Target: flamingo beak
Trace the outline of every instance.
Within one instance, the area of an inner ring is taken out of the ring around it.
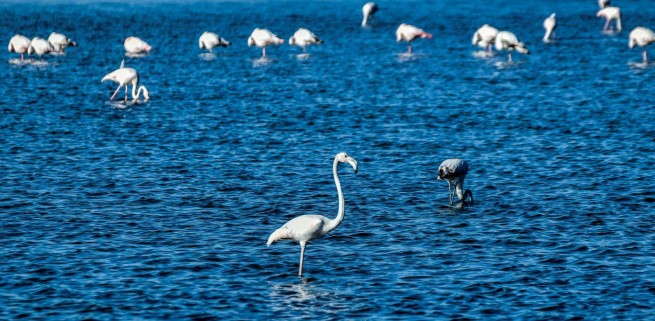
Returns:
[[[353,168],[356,175],[358,172],[358,164],[356,160],[348,156],[347,161]]]

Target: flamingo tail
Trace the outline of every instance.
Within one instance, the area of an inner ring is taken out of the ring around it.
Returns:
[[[284,239],[288,239],[292,237],[289,234],[289,229],[284,226],[283,226],[272,233],[269,237],[267,242],[267,246],[269,246],[275,242]]]

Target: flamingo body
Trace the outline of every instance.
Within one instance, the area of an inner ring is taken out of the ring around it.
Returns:
[[[127,53],[132,54],[137,54],[148,53],[150,52],[152,48],[148,43],[137,37],[131,36],[127,38],[126,38],[124,42],[124,47]]]
[[[248,39],[248,46],[256,46],[262,48],[262,57],[265,58],[266,56],[266,52],[265,50],[267,46],[272,45],[276,45],[283,44],[285,41],[266,29],[255,28]]]
[[[616,7],[611,7],[607,6],[609,7],[605,7],[597,12],[597,17],[601,17],[606,19],[604,26],[602,31],[606,32],[607,31],[612,31],[609,27],[611,21],[614,20],[616,21],[616,28],[619,33],[622,29],[621,24],[621,13],[620,8]]]
[[[214,33],[210,32],[204,32],[199,39],[199,49],[207,49],[211,52],[213,52],[213,48],[218,47],[227,47],[231,45],[231,43]]]
[[[53,48],[55,52],[59,53],[63,53],[64,49],[70,46],[76,47],[77,43],[72,40],[68,38],[64,35],[59,33],[53,32],[52,32],[48,38],[48,41]]]
[[[22,35],[18,34],[13,36],[10,40],[8,47],[8,51],[17,53],[21,54],[21,61],[24,60],[24,54],[28,53],[28,51],[30,47],[30,43],[31,43],[30,39]]]
[[[556,28],[557,26],[556,15],[557,14],[553,13],[551,15],[544,20],[543,26],[545,30],[545,35],[544,33],[543,41],[546,42],[550,41],[550,37],[553,32]]]
[[[313,33],[309,30],[304,28],[299,28],[289,40],[289,45],[295,45],[301,47],[305,53],[307,45],[316,44],[323,44],[323,41],[320,39]]]
[[[495,39],[495,48],[499,51],[504,50],[508,51],[508,61],[511,61],[511,51],[517,51],[524,54],[528,54],[530,53],[526,46],[521,42],[518,39],[514,34],[508,31],[500,31],[497,35]]]
[[[339,201],[339,206],[337,216],[334,220],[321,215],[302,215],[291,220],[273,232],[268,238],[267,247],[279,240],[288,239],[294,240],[299,242],[301,247],[301,253],[299,267],[299,276],[302,276],[304,257],[304,253],[307,242],[319,238],[337,228],[344,218],[345,204],[337,170],[339,163],[349,163],[357,174],[358,165],[356,160],[342,152],[336,155],[333,164],[333,174],[337,190]]]
[[[28,54],[35,54],[41,57],[44,55],[54,51],[53,47],[51,46],[49,42],[42,38],[36,37],[34,37],[31,41],[28,50]]]
[[[637,27],[631,31],[629,35],[629,48],[634,49],[635,45],[643,48],[642,57],[644,63],[648,62],[647,61],[647,55],[645,47],[649,45],[655,41],[655,32],[647,28],[641,27]]]
[[[363,19],[361,24],[363,28],[367,26],[367,22],[369,18],[373,18],[374,14],[379,10],[378,6],[373,2],[368,2],[362,7]]]
[[[113,100],[119,90],[123,86],[125,86],[125,100],[127,100],[127,88],[131,83],[132,87],[132,97],[135,102],[139,99],[141,93],[143,92],[144,96],[144,101],[148,101],[150,97],[149,98],[149,93],[145,86],[140,86],[137,91],[137,87],[139,84],[139,75],[137,71],[132,68],[125,68],[123,63],[120,68],[104,76],[101,81],[102,82],[109,80],[117,83],[120,85],[118,87],[111,97],[109,101]]]
[[[421,38],[428,38],[428,39],[432,38],[432,35],[426,32],[421,29],[411,25],[403,23],[397,28],[396,32],[396,36],[397,42],[405,41],[408,42],[408,53],[412,53],[411,42],[416,39]]]
[[[477,30],[473,35],[472,44],[483,48],[488,49],[489,53],[493,52],[492,51],[492,45],[495,39],[495,38],[499,31],[495,28],[487,24],[485,24]]]
[[[463,183],[469,169],[468,163],[462,159],[455,158],[453,159],[448,159],[442,162],[438,170],[438,180],[444,179],[448,182],[450,197],[450,203],[453,204],[454,198],[454,194],[456,193],[459,199],[465,201],[467,194],[473,203],[473,198],[471,190],[463,190]],[[451,191],[451,183],[455,183],[455,190]]]

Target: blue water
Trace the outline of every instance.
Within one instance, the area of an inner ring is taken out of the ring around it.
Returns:
[[[48,56],[45,63],[21,65],[7,63],[17,55],[4,52],[0,67],[0,319],[67,320],[371,319],[542,320],[638,320],[655,318],[655,113],[654,64],[641,65],[640,49],[627,49],[629,30],[652,22],[655,10],[650,1],[622,1],[624,32],[610,35],[600,33],[604,21],[595,17],[597,1],[495,1],[491,8],[488,1],[382,1],[373,28],[361,29],[361,1],[104,2],[5,2],[0,5],[0,33],[7,43],[15,33],[45,37],[57,30],[80,43],[62,56]],[[296,277],[300,246],[287,240],[266,248],[267,235],[299,214],[337,215],[337,198],[332,176],[332,158],[343,150],[360,162],[357,176],[347,165],[339,167],[347,206],[345,220],[336,230],[307,246],[303,279]],[[473,32],[484,23],[515,32],[533,53],[528,56],[516,54],[509,65],[504,54],[480,59],[470,42]],[[261,50],[245,45],[253,28],[262,26],[287,39],[299,27],[309,28],[326,42],[308,49],[309,57],[298,57],[300,49],[284,45],[267,50],[270,61],[259,61]],[[126,58],[126,65],[138,70],[153,99],[143,104],[108,101],[116,85],[99,81]],[[450,157],[465,158],[471,166],[465,185],[472,190],[476,203],[449,205],[447,183],[436,180],[438,164]],[[394,30],[403,21],[433,32],[433,40],[416,40],[412,57],[402,54],[407,47],[394,41]],[[197,39],[206,30],[217,32],[234,44],[211,57],[198,50]],[[149,57],[125,58],[122,41],[135,34],[154,46]],[[559,24],[555,43],[543,44],[542,20],[556,11]]]

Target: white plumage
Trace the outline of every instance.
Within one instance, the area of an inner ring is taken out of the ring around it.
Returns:
[[[248,39],[248,46],[256,46],[262,48],[262,58],[266,58],[266,47],[270,45],[276,45],[283,44],[284,40],[278,37],[269,30],[265,29],[255,28]]]
[[[25,60],[24,59],[24,54],[28,53],[28,51],[30,47],[30,43],[31,43],[30,39],[22,35],[18,34],[13,36],[10,40],[8,47],[8,51],[17,53],[21,54],[21,61]]]
[[[306,46],[313,44],[323,44],[323,41],[320,39],[313,33],[309,30],[304,28],[299,28],[289,40],[289,45],[293,45],[301,47],[303,50],[303,52],[306,52]]]
[[[28,50],[28,54],[35,54],[41,57],[44,55],[54,51],[53,47],[43,38],[35,37],[31,40]]]
[[[421,38],[428,38],[428,39],[432,38],[432,35],[419,28],[415,27],[415,26],[403,23],[397,28],[396,32],[396,36],[397,42],[404,41],[408,42],[408,53],[412,53],[412,49],[411,42],[416,39]]]
[[[637,27],[631,31],[629,35],[629,48],[633,48],[635,45],[643,48],[642,57],[644,63],[648,62],[647,61],[647,53],[645,47],[649,45],[655,41],[655,32],[647,28],[643,27]]]
[[[140,54],[149,53],[152,48],[148,43],[137,37],[132,36],[125,39],[124,44],[124,48],[128,54]]]
[[[471,202],[473,202],[472,191],[463,189],[464,180],[468,172],[469,167],[467,162],[461,159],[455,158],[453,159],[448,159],[442,162],[438,170],[438,180],[444,179],[448,182],[450,199],[451,206],[454,202],[454,197],[455,191],[460,200],[465,201],[467,194],[470,198]],[[455,190],[451,190],[451,183],[455,183]]]
[[[199,49],[207,49],[211,52],[213,52],[213,48],[218,47],[227,47],[231,45],[227,40],[219,36],[215,33],[205,31],[200,37],[199,40]]]
[[[487,51],[487,48],[490,55],[492,52],[492,45],[495,39],[495,38],[499,31],[495,28],[487,24],[485,24],[477,30],[474,34],[472,40],[472,44],[483,48]]]
[[[616,31],[619,32],[622,30],[621,21],[621,13],[620,8],[616,7],[605,7],[597,12],[597,17],[601,17],[606,19],[604,26],[602,31],[606,32],[607,31],[613,31],[609,26],[611,21],[616,19]]]
[[[101,81],[102,82],[109,80],[118,83],[119,85],[109,100],[112,101],[122,86],[125,86],[125,99],[127,102],[128,88],[127,88],[131,83],[132,87],[132,97],[134,102],[137,102],[142,92],[144,96],[144,102],[149,100],[150,96],[148,91],[145,86],[140,86],[137,92],[137,87],[139,84],[139,74],[135,69],[131,68],[124,67],[124,60],[121,64],[120,68],[104,76]]]
[[[553,32],[556,28],[557,26],[556,15],[557,14],[553,13],[551,15],[544,20],[543,26],[545,30],[545,33],[543,39],[544,42],[548,42],[550,41],[550,37]]]
[[[367,2],[362,8],[363,17],[362,24],[361,22],[362,27],[366,27],[369,18],[372,19],[374,15],[378,10],[378,6],[373,2]]]
[[[68,38],[64,35],[60,33],[52,32],[48,38],[48,41],[53,48],[55,52],[59,53],[63,53],[64,49],[68,47],[69,46],[73,46],[73,47],[77,46],[77,43],[72,40]]]
[[[610,4],[610,0],[598,0],[598,4],[601,9],[604,8],[608,7]]]
[[[518,39],[513,33],[506,31],[500,31],[497,35],[495,39],[495,48],[499,51],[504,50],[508,51],[508,61],[512,61],[511,55],[511,51],[515,50],[521,53],[526,54],[530,53],[526,46],[521,42]]]
[[[337,228],[343,220],[345,211],[345,203],[337,170],[339,163],[349,163],[357,174],[358,165],[356,160],[342,152],[336,155],[333,162],[333,175],[337,190],[339,202],[338,214],[334,220],[321,215],[303,215],[295,218],[289,221],[270,235],[267,242],[267,247],[278,240],[289,239],[300,242],[301,250],[298,276],[302,276],[304,257],[304,253],[307,242],[320,237]]]

